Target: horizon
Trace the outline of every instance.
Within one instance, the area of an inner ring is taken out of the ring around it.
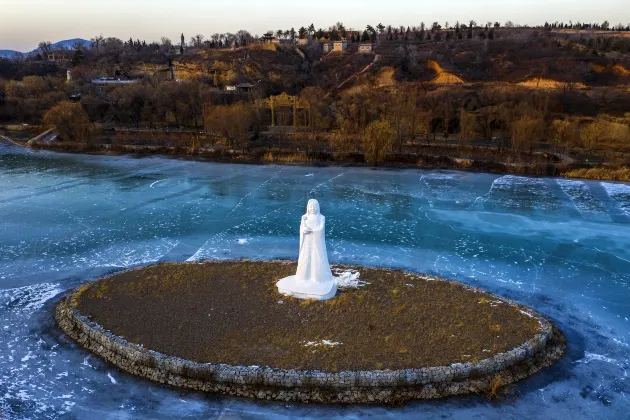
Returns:
[[[618,24],[629,25],[630,11],[625,0],[609,0],[595,4],[583,1],[551,0],[533,0],[524,4],[508,4],[495,0],[481,0],[473,5],[460,0],[435,7],[416,4],[410,0],[394,0],[377,10],[375,0],[367,0],[361,8],[325,0],[319,3],[311,13],[304,12],[305,6],[282,0],[274,7],[251,0],[236,0],[227,4],[214,5],[204,4],[198,5],[191,0],[181,0],[174,9],[166,0],[138,0],[131,5],[121,0],[113,0],[106,4],[79,0],[48,0],[44,6],[37,0],[25,0],[5,8],[5,22],[0,29],[0,50],[27,52],[34,50],[40,41],[56,42],[78,38],[89,40],[98,35],[123,39],[133,38],[151,42],[166,37],[177,43],[182,32],[187,40],[198,33],[207,37],[214,33],[236,32],[242,29],[254,35],[261,35],[269,30],[305,27],[312,23],[318,28],[326,29],[337,22],[343,22],[347,28],[362,30],[368,25],[417,26],[422,22],[429,26],[436,21],[443,25],[474,20],[479,23],[498,22],[502,25],[508,20],[520,25],[534,26],[557,22],[601,23],[607,21],[613,26]],[[36,8],[39,16],[33,19],[32,12]],[[458,10],[454,14],[448,10]]]

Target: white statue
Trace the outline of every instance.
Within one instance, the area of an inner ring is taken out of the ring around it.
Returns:
[[[300,244],[298,266],[296,275],[279,280],[277,286],[280,293],[289,296],[305,299],[325,300],[335,296],[337,289],[337,279],[333,277],[328,260],[325,239],[325,218],[320,212],[318,200],[310,199],[307,206],[307,213],[301,218],[300,233]]]

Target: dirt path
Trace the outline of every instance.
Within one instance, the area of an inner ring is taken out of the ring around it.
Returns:
[[[325,97],[329,97],[332,93],[341,88],[347,83],[353,79],[366,72],[373,67],[380,57],[380,55],[376,54],[375,55],[373,62],[369,64],[361,70],[343,81],[338,85],[334,87],[331,91],[327,93]]]

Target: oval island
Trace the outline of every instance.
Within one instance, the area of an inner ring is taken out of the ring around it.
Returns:
[[[521,380],[550,365],[562,357],[566,346],[563,334],[547,320],[532,310],[509,300],[460,283],[403,271],[360,267],[360,286],[340,289],[334,298],[326,301],[299,300],[279,294],[275,284],[279,279],[295,273],[297,263],[280,261],[222,261],[198,263],[162,264],[118,273],[73,290],[56,307],[56,319],[62,330],[85,348],[133,375],[184,388],[239,396],[286,401],[329,403],[397,403],[412,399],[426,399],[465,394],[495,392],[497,388]],[[345,271],[359,267],[336,267]]]

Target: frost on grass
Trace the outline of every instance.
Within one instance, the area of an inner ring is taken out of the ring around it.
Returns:
[[[343,344],[343,343],[339,342],[335,342],[330,340],[322,340],[318,341],[307,341],[302,344],[306,347],[332,347]]]

